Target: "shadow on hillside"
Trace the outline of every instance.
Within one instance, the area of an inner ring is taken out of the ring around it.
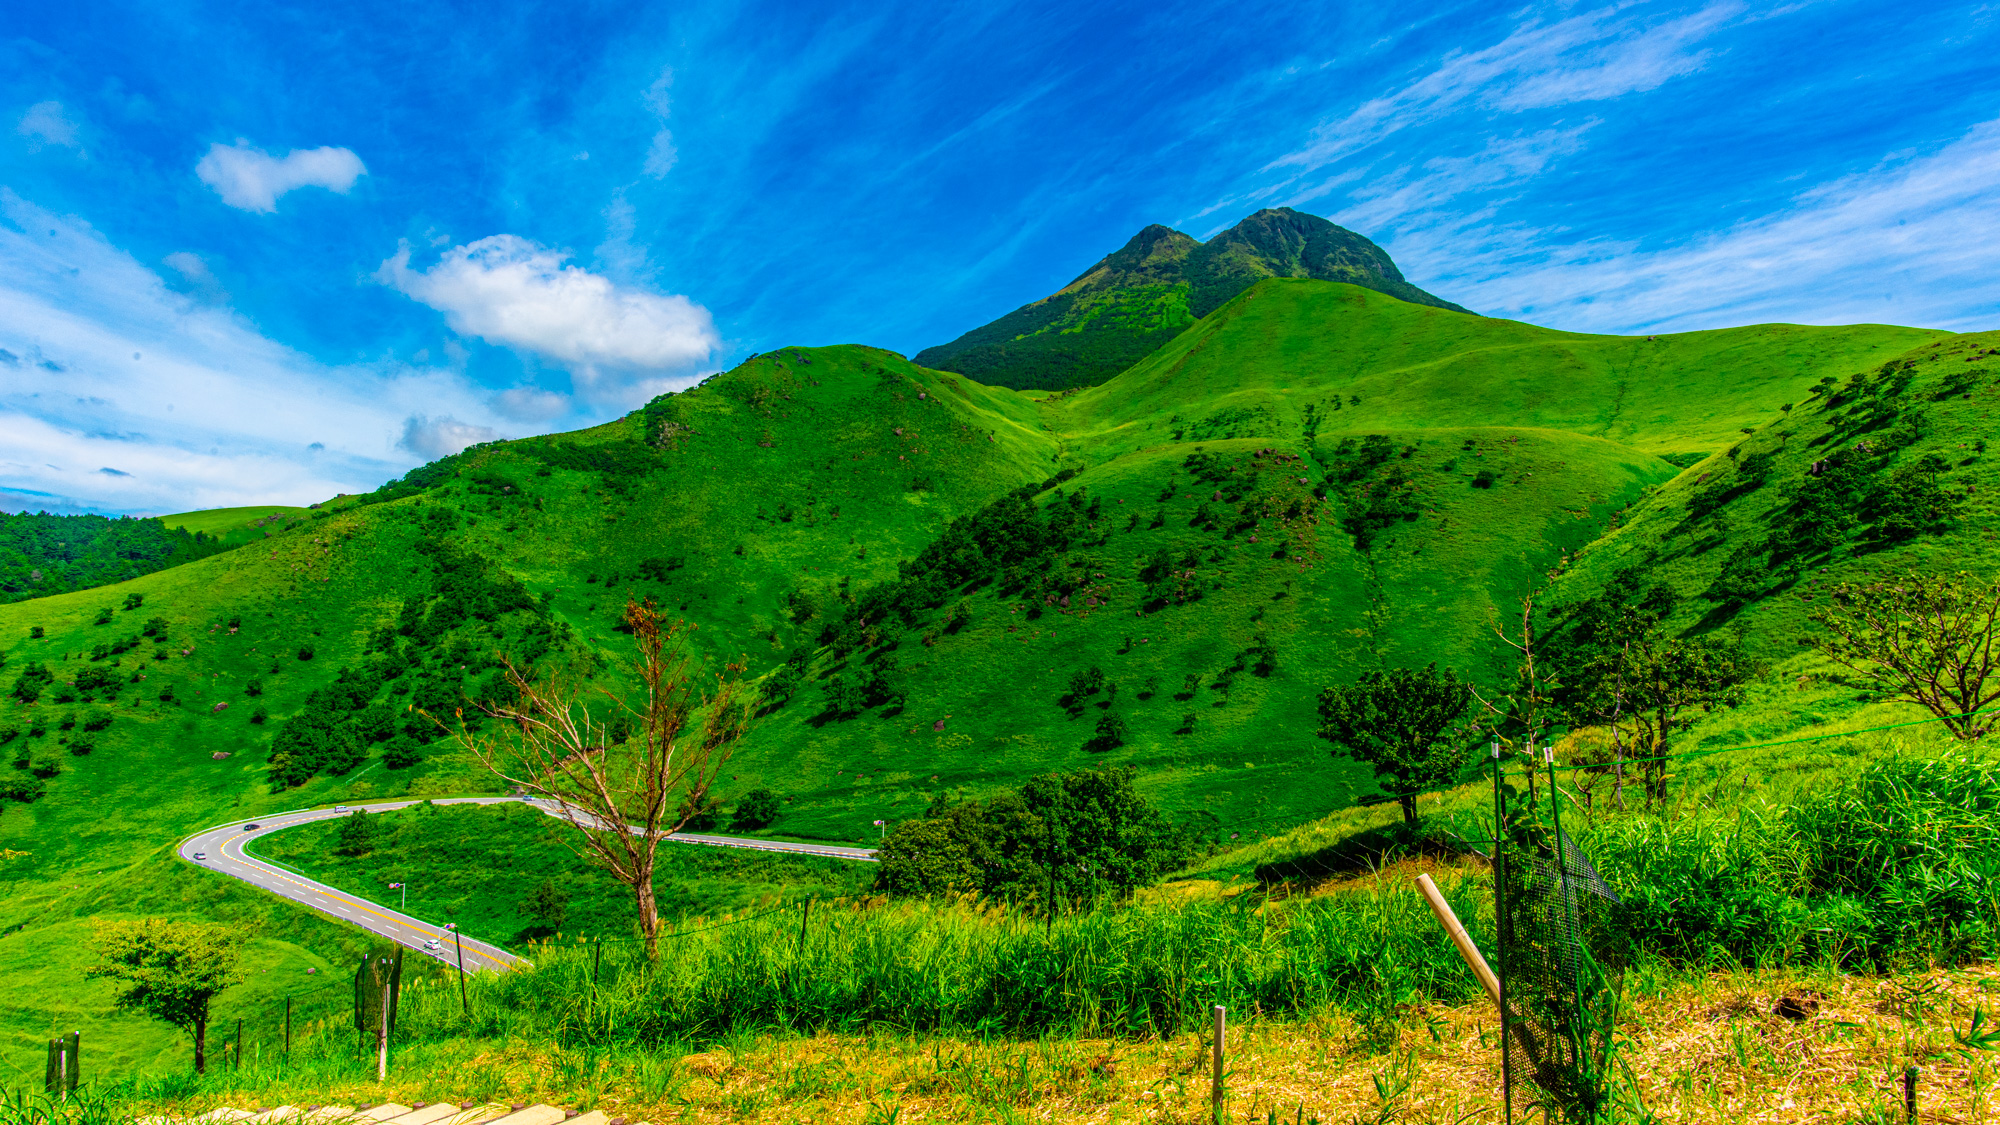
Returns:
[[[1267,891],[1287,886],[1306,887],[1334,878],[1372,871],[1400,860],[1424,856],[1442,860],[1480,854],[1464,842],[1446,835],[1440,827],[1421,822],[1413,826],[1401,823],[1355,834],[1321,849],[1288,859],[1256,866],[1253,877]]]

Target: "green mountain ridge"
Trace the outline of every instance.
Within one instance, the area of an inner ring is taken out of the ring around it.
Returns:
[[[96,917],[180,913],[233,921],[257,933],[244,1006],[282,996],[287,975],[331,963],[354,933],[173,860],[171,842],[203,825],[323,802],[492,791],[494,782],[409,710],[443,713],[503,690],[495,657],[589,659],[614,689],[630,647],[617,622],[626,598],[651,598],[689,623],[704,665],[746,664],[762,713],[718,786],[724,805],[759,787],[785,798],[774,833],[857,842],[947,796],[980,797],[1052,769],[1131,764],[1149,798],[1224,846],[1298,824],[1376,792],[1372,774],[1315,739],[1314,693],[1369,669],[1440,662],[1490,686],[1507,682],[1513,658],[1492,627],[1560,571],[1550,605],[1582,603],[1637,569],[1676,587],[1680,629],[1741,628],[1772,671],[1758,687],[1792,716],[1852,714],[1851,692],[1796,677],[1813,673],[1779,570],[1829,578],[1894,566],[1989,565],[1989,469],[1970,444],[2000,391],[1985,337],[1897,327],[1767,325],[1645,338],[1580,335],[1421,305],[1346,283],[1266,277],[1103,385],[1047,395],[994,387],[865,345],[778,349],[590,431],[479,445],[377,490],[259,525],[242,512],[174,518],[255,538],[234,550],[108,586],[0,606],[0,749],[0,903],[1,1039],[17,1050],[76,1026],[121,1064],[156,1058],[171,1045],[154,1027],[109,1013],[108,987],[79,977]],[[1901,539],[1882,538],[1872,514],[1808,555],[1789,537],[1809,463],[1892,431],[1900,444],[1865,476],[1888,480],[1910,459],[1949,454],[1945,487],[1973,490],[1956,522]],[[1727,484],[1745,463],[1760,466],[1759,489]],[[493,894],[520,897],[497,867]]]
[[[1262,278],[1295,277],[1356,284],[1416,304],[1467,312],[1408,283],[1388,255],[1367,238],[1320,218],[1287,208],[1261,210],[1203,243],[1158,223],[1147,227],[1059,291],[947,343],[917,353],[916,363],[961,373],[989,384],[1019,388],[1063,389],[1100,383],[1130,366]]]

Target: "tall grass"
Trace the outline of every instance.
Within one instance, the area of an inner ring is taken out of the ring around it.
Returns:
[[[1881,969],[1909,963],[1956,963],[2000,955],[2000,775],[1992,763],[1961,748],[1931,758],[1894,757],[1867,764],[1849,779],[1791,805],[1749,806],[1732,813],[1670,821],[1641,817],[1607,820],[1586,833],[1586,846],[1626,901],[1625,923],[1642,950],[1690,962],[1755,964],[1831,959],[1846,967]]]
[[[1353,893],[1265,906],[1217,898],[1121,907],[1051,921],[978,904],[866,903],[816,911],[802,930],[800,913],[784,912],[667,938],[655,967],[632,945],[606,946],[598,967],[596,950],[579,942],[537,948],[535,970],[470,981],[470,1027],[453,987],[424,988],[407,1001],[399,1018],[415,1036],[551,1037],[567,1043],[657,1043],[716,1039],[747,1030],[847,1031],[870,1028],[999,1035],[1169,1035],[1202,1025],[1213,1003],[1246,1014],[1300,1014],[1331,1008],[1386,1012],[1423,995],[1455,1002],[1472,998],[1479,989],[1420,900],[1386,881]],[[1452,879],[1445,890],[1463,916],[1476,921],[1487,914],[1472,879]]]

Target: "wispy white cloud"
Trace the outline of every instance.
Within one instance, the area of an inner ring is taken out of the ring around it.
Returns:
[[[643,166],[645,174],[655,179],[663,179],[678,162],[678,152],[675,146],[672,133],[667,127],[671,112],[671,88],[674,75],[672,69],[665,69],[648,88],[643,96],[643,101],[659,122],[659,127],[653,136]]]
[[[2000,327],[2000,247],[1991,236],[2000,226],[2000,120],[1985,122],[1929,154],[1898,156],[1871,170],[1810,187],[1770,214],[1652,249],[1614,240],[1561,241],[1542,232],[1518,232],[1480,247],[1463,247],[1434,261],[1455,299],[1484,311],[1584,331],[1656,331],[1710,328],[1760,321],[1819,323],[1889,322],[1967,330]]]
[[[226,205],[251,212],[271,213],[282,195],[302,187],[317,186],[344,195],[367,169],[350,149],[331,147],[292,151],[280,159],[253,147],[247,140],[239,139],[233,147],[215,143],[196,166],[197,177],[216,191]]]
[[[363,492],[406,470],[415,460],[402,443],[412,416],[445,417],[500,431],[506,423],[487,406],[488,394],[452,370],[394,365],[327,366],[271,341],[230,311],[192,301],[78,219],[54,214],[0,188],[0,433],[0,488],[15,506],[161,512],[258,503],[303,503],[341,492]]]
[[[569,255],[507,233],[446,250],[437,264],[422,272],[409,268],[411,249],[405,245],[377,271],[376,279],[445,314],[447,322],[456,333],[531,352],[566,366],[579,390],[599,400],[632,399],[634,390],[652,389],[706,361],[721,343],[708,311],[685,296],[658,294],[614,284],[608,278],[565,263]]]
[[[225,304],[229,299],[229,294],[203,258],[190,252],[181,251],[168,254],[162,259],[163,263],[180,274],[192,293],[208,303]]]
[[[32,105],[17,122],[16,134],[29,139],[31,147],[38,148],[44,145],[51,145],[82,150],[81,127],[70,118],[64,106],[59,101],[49,100]]]
[[[492,403],[495,410],[506,417],[522,421],[541,422],[551,421],[569,413],[573,405],[570,397],[547,389],[529,386],[508,389],[495,396]]]
[[[1532,21],[1515,29],[1503,41],[1478,51],[1449,53],[1434,69],[1399,89],[1370,100],[1315,129],[1308,144],[1273,160],[1265,170],[1313,171],[1350,156],[1402,130],[1431,122],[1468,107],[1510,112],[1607,99],[1656,88],[1671,79],[1698,71],[1710,57],[1698,44],[1743,13],[1741,3],[1718,3],[1681,18],[1648,22],[1629,5],[1614,5],[1550,23]]]

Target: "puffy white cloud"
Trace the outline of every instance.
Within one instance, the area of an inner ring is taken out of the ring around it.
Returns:
[[[492,394],[451,369],[382,363],[330,366],[276,344],[229,310],[193,301],[81,221],[51,213],[0,189],[0,413],[0,507],[157,513],[263,503],[308,503],[342,492],[364,492],[405,471],[426,455],[402,446],[411,416],[424,415],[497,430],[508,424],[489,404]]]
[[[448,324],[457,333],[536,353],[568,367],[580,389],[597,397],[615,397],[701,364],[721,343],[708,311],[684,296],[656,294],[617,285],[605,277],[565,263],[568,255],[512,234],[500,234],[447,250],[437,264],[424,272],[409,268],[410,249],[406,244],[377,271],[376,279],[445,314]]]
[[[64,106],[59,101],[48,100],[32,105],[18,121],[16,132],[29,140],[36,148],[44,143],[81,150],[80,127],[67,116]]]
[[[457,453],[472,445],[497,439],[501,436],[492,428],[464,423],[449,415],[434,417],[419,414],[410,416],[405,423],[399,446],[427,459],[435,459]]]
[[[199,178],[217,192],[226,204],[243,210],[267,213],[275,211],[277,199],[290,191],[315,185],[344,195],[367,170],[359,158],[347,148],[325,147],[308,150],[293,150],[282,158],[273,157],[240,138],[233,147],[215,143],[195,168]]]

